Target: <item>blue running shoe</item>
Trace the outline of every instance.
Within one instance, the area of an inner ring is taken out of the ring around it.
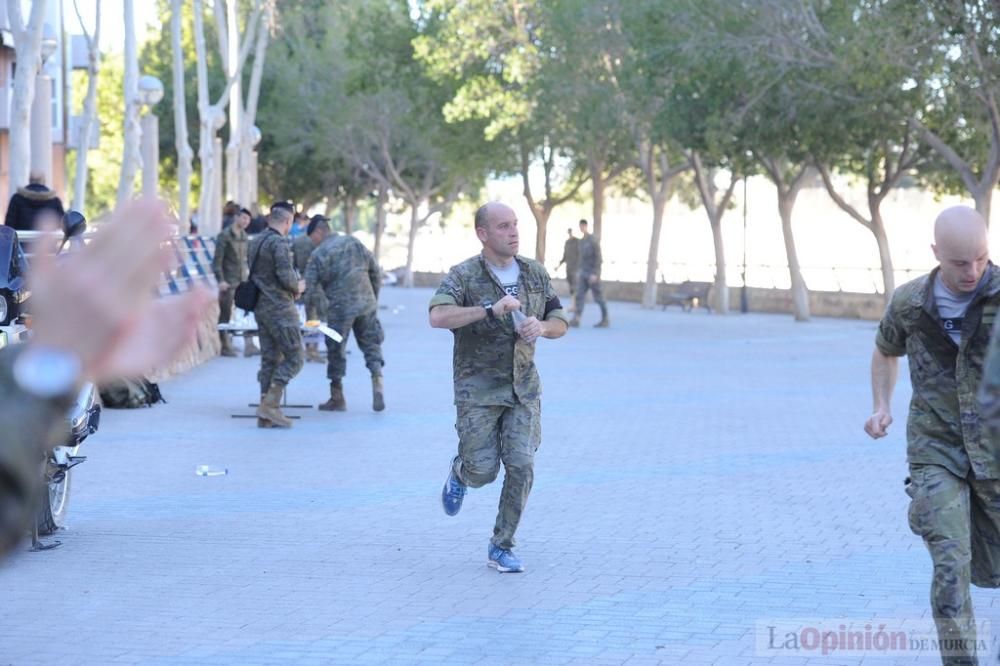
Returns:
[[[453,462],[449,474],[443,488],[441,498],[444,511],[447,515],[453,516],[460,512],[464,497],[467,491],[467,486],[459,481],[454,472],[454,464]]]
[[[523,572],[524,568],[518,557],[509,549],[503,549],[491,543],[488,549],[488,566],[495,569],[500,573],[515,572]]]

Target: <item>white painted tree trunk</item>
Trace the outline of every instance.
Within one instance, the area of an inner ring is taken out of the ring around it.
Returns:
[[[83,114],[77,129],[77,151],[76,172],[74,183],[73,209],[86,213],[86,196],[88,176],[88,160],[90,139],[96,122],[96,96],[99,73],[100,59],[99,43],[101,20],[101,0],[95,0],[95,19],[93,35],[89,35],[83,25],[82,17],[77,9],[78,17],[87,42],[88,50],[88,85],[83,107]]]
[[[178,205],[180,226],[182,233],[190,228],[190,198],[193,152],[189,142],[185,100],[185,83],[182,41],[182,0],[172,0],[171,30],[172,34],[175,144],[178,157]]]
[[[257,202],[252,200],[254,196],[253,187],[257,165],[253,157],[254,146],[252,129],[255,124],[259,101],[262,77],[269,37],[267,26],[271,26],[273,19],[273,6],[269,4],[264,9],[264,23],[259,29],[254,51],[254,60],[241,127],[238,155],[237,195],[241,204],[246,205]]]
[[[136,40],[134,14],[134,0],[123,0],[124,8],[125,71],[124,78],[125,117],[124,122],[124,144],[123,157],[116,202],[120,205],[132,198],[136,175],[143,165],[140,151],[141,129],[139,122],[138,79],[138,53]]]
[[[33,0],[27,26],[25,26],[21,10],[21,0],[7,0],[7,11],[15,44],[15,55],[17,64],[12,94],[9,136],[9,176],[10,194],[28,184],[30,167],[30,113],[34,97],[35,79],[40,62],[40,50],[43,25],[48,6],[48,0]]]
[[[199,218],[203,221],[204,233],[210,235],[217,234],[221,227],[221,194],[212,184],[219,175],[215,172],[223,166],[217,163],[213,149],[216,131],[225,123],[224,109],[246,61],[250,45],[260,17],[260,0],[255,2],[252,14],[248,21],[243,43],[240,47],[235,76],[228,77],[227,84],[216,104],[211,104],[209,99],[204,30],[203,0],[194,0],[195,41],[197,61],[199,127],[199,157],[201,164],[201,190],[199,198]]]
[[[237,200],[241,205],[245,205],[238,192],[238,181],[242,166],[240,162],[240,148],[242,133],[243,110],[242,106],[242,87],[240,78],[236,76],[237,72],[240,38],[237,20],[237,0],[226,0],[226,32],[228,37],[225,43],[225,51],[224,60],[227,76],[235,79],[229,99],[229,137],[225,153],[226,166],[225,195],[228,200]]]

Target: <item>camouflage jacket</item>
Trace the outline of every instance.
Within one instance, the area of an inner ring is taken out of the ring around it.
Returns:
[[[935,306],[933,286],[938,269],[899,287],[894,294],[878,329],[876,344],[881,353],[891,356],[908,356],[912,388],[912,396],[907,427],[907,460],[912,464],[933,464],[942,466],[961,478],[966,478],[971,470],[977,479],[1000,479],[1000,462],[996,455],[994,442],[983,427],[977,400],[990,334],[1000,303],[1000,270],[991,264],[987,268],[989,275],[970,305],[963,319],[961,345],[956,345],[943,326]]]
[[[212,265],[213,271],[218,282],[228,282],[233,289],[240,282],[246,280],[248,271],[247,256],[248,238],[246,232],[235,225],[231,225],[219,233],[216,240],[216,248]]]
[[[602,259],[601,250],[597,238],[592,235],[588,235],[579,241],[579,272],[585,275],[600,275],[601,271]]]
[[[454,330],[453,366],[455,403],[483,406],[512,406],[541,398],[541,383],[534,361],[535,345],[524,342],[516,333],[512,314],[495,319],[484,319]],[[441,305],[481,306],[484,301],[496,302],[506,294],[481,254],[453,267],[430,301],[429,308]],[[542,320],[560,319],[568,323],[568,319],[551,284],[545,268],[538,262],[518,256],[520,268],[518,296],[524,314]]]
[[[349,235],[335,235],[327,238],[313,252],[307,264],[305,279],[309,290],[322,290],[328,302],[328,322],[343,321],[376,311],[378,295],[381,285],[381,271],[371,252],[357,239]],[[307,294],[307,300],[313,297]]]
[[[291,244],[293,255],[294,264],[296,269],[300,275],[304,275],[309,257],[316,247],[308,236],[304,235],[300,235],[291,240]]]
[[[299,318],[295,303],[299,276],[294,267],[291,248],[286,238],[274,230],[269,228],[251,242],[249,252],[251,260],[254,264],[252,279],[261,292],[255,312],[257,319],[265,318],[271,321],[281,319],[298,324]]]

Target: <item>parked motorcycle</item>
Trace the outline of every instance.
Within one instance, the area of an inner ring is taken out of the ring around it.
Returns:
[[[69,502],[72,468],[87,459],[77,454],[83,441],[98,430],[101,411],[96,386],[88,383],[82,387],[68,415],[69,437],[65,442],[46,453],[39,472],[44,483],[37,509],[32,532],[32,550],[44,550],[57,547],[59,542],[44,545],[37,539],[41,535],[50,535],[64,526]],[[25,341],[30,337],[30,296],[25,279],[29,264],[16,232],[10,227],[0,226],[0,347]],[[60,253],[68,242],[80,240],[86,228],[86,221],[82,214],[70,210],[63,218],[63,239],[59,249]]]

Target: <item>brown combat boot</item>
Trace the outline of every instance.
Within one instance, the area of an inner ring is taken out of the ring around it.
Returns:
[[[607,318],[603,318],[602,320],[597,323],[594,327],[597,328],[606,328],[610,327],[610,320]]]
[[[220,355],[224,357],[237,357],[237,352],[233,349],[229,333],[220,330],[219,334],[221,345]]]
[[[372,376],[373,398],[373,409],[376,413],[385,410],[383,377],[381,375]]]
[[[281,411],[279,406],[284,388],[281,384],[272,383],[266,394],[261,400],[261,402],[256,412],[259,427],[269,427],[290,428],[293,422],[285,416]],[[260,420],[270,422],[271,426],[261,425]]]
[[[572,327],[579,327],[580,325],[580,321],[579,317],[575,316],[574,316],[568,324]]]
[[[330,386],[330,399],[326,402],[318,405],[318,409],[322,411],[346,411],[346,402],[343,394],[342,383],[339,381],[331,381]]]
[[[251,357],[259,355],[260,351],[256,344],[253,341],[253,336],[245,335],[244,338],[244,357]]]

